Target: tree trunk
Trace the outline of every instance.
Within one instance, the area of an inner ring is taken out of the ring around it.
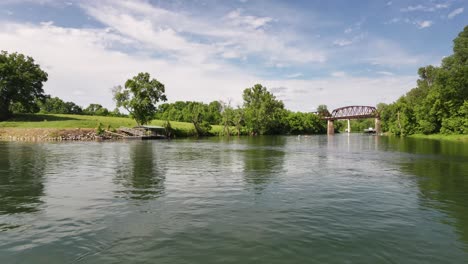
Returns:
[[[9,108],[10,102],[7,100],[0,100],[0,121],[4,121],[10,119],[8,118],[12,117],[12,113],[11,113]]]

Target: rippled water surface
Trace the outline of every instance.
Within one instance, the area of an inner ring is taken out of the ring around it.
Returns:
[[[0,263],[321,263],[466,263],[468,259],[468,144],[415,139],[405,139],[356,135],[300,137],[251,137],[227,139],[212,138],[199,140],[147,141],[90,143],[0,143]]]

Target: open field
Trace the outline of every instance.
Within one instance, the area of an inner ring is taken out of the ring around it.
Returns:
[[[103,128],[109,127],[116,129],[120,127],[132,127],[136,126],[136,122],[132,119],[124,117],[89,116],[85,115],[48,114],[18,114],[13,118],[4,122],[0,122],[0,129],[7,129],[11,135],[13,129],[18,131],[28,129],[30,134],[35,129],[75,129],[79,128],[84,129],[96,129],[100,123]],[[174,130],[176,136],[186,137],[195,135],[195,130],[193,124],[189,123],[171,121],[171,126]],[[222,130],[222,126],[217,125],[213,125],[210,132],[215,135],[218,135]],[[150,125],[155,125],[162,126],[165,121],[161,120],[153,120]]]

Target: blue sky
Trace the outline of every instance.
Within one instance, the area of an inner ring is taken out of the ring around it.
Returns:
[[[292,110],[312,111],[320,104],[326,104],[331,108],[356,104],[374,105],[380,102],[391,102],[415,86],[418,68],[425,65],[438,65],[443,57],[452,54],[452,41],[468,22],[468,2],[459,0],[429,1],[260,1],[247,0],[238,1],[117,1],[1,0],[0,5],[0,49],[10,52],[21,52],[34,57],[50,75],[45,87],[46,92],[85,106],[91,103],[100,103],[112,109],[111,88],[142,71],[147,72],[165,84],[169,100],[231,101],[233,105],[241,103],[242,90],[257,83],[265,85]]]

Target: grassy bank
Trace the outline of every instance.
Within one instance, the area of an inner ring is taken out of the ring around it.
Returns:
[[[468,135],[452,135],[434,134],[429,135],[419,134],[413,134],[415,135],[411,135],[408,137],[417,138],[422,138],[429,139],[442,140],[457,141],[464,142],[468,142]]]
[[[7,129],[11,132],[11,131],[16,129],[21,130],[26,129],[30,130],[39,129],[75,129],[79,128],[84,129],[96,129],[99,123],[106,129],[109,125],[111,128],[128,127],[132,127],[136,126],[136,122],[132,119],[123,117],[111,117],[97,116],[75,115],[52,114],[20,114],[7,121],[0,122],[0,128]],[[174,122],[170,121],[171,125],[175,132],[175,136],[183,137],[194,136],[195,134],[194,124],[182,122]],[[222,132],[222,126],[214,125],[211,130],[210,133],[217,135]],[[151,125],[163,126],[164,122],[163,120],[152,120]]]

